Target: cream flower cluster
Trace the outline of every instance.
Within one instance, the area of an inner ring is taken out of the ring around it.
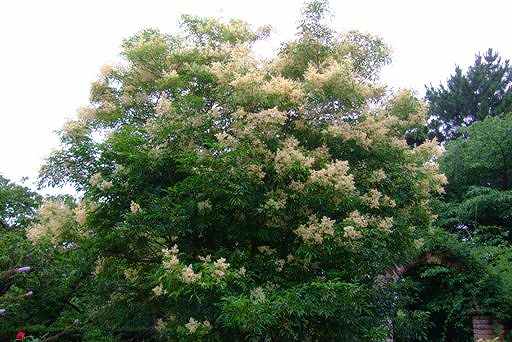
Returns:
[[[179,260],[177,256],[179,252],[178,246],[176,244],[170,249],[162,249],[163,257],[162,266],[163,264],[164,269],[168,270],[172,270],[176,268],[179,264]]]
[[[322,244],[326,236],[334,236],[334,227],[335,221],[325,216],[319,221],[316,215],[310,215],[308,224],[300,225],[294,232],[304,240],[304,242],[311,244]]]
[[[262,89],[267,95],[280,97],[281,98],[288,99],[295,104],[299,104],[303,99],[305,95],[300,83],[296,81],[285,78],[281,76],[277,76],[272,78],[267,82],[263,85]]]
[[[347,83],[353,81],[354,77],[352,70],[352,66],[349,60],[345,58],[341,63],[333,59],[328,59],[321,68],[317,68],[311,64],[304,75],[306,82],[310,83],[313,88],[320,89],[328,85],[336,85],[342,87]]]
[[[430,161],[434,158],[438,158],[439,157],[443,154],[444,150],[442,146],[438,144],[437,140],[438,139],[434,138],[430,140],[427,140],[422,144],[414,148],[413,153],[423,159],[425,162]]]
[[[139,204],[133,201],[131,201],[130,206],[130,210],[132,214],[136,214],[140,212],[141,210],[141,208]]]
[[[221,258],[214,262],[214,269],[213,273],[214,277],[219,278],[220,278],[224,277],[225,273],[227,270],[230,264],[228,263],[226,263],[226,259],[225,258]]]
[[[113,65],[105,64],[100,69],[100,75],[104,78],[105,78],[111,75],[114,70],[115,69],[111,66]]]
[[[158,285],[152,289],[152,291],[156,297],[158,297],[167,294],[167,292],[164,288],[162,284],[160,284]]]
[[[64,134],[70,137],[74,138],[78,138],[84,136],[87,132],[87,128],[84,122],[83,122],[79,120],[75,121],[70,120],[72,121],[67,121],[64,125],[63,130]]]
[[[382,219],[377,223],[377,227],[381,229],[386,232],[390,233],[393,226],[394,220],[392,217],[386,217]]]
[[[394,224],[394,220],[393,217],[384,217],[363,215],[358,212],[360,211],[354,210],[348,215],[347,220],[357,227],[362,228],[367,228],[370,224],[377,227],[386,233],[390,233]],[[355,227],[350,226],[351,228]]]
[[[370,191],[365,195],[361,197],[364,203],[370,207],[373,208],[379,208],[380,204],[379,202],[382,197],[382,194],[376,189],[370,189]]]
[[[368,225],[368,218],[365,216],[360,214],[358,210],[354,210],[349,214],[348,219],[353,222],[356,226],[363,228],[367,227]]]
[[[172,102],[168,99],[166,97],[162,96],[158,101],[156,106],[155,108],[155,112],[157,115],[162,116],[169,114],[172,110]]]
[[[445,192],[444,187],[448,182],[447,178],[444,174],[440,172],[438,163],[431,161],[429,161],[424,164],[423,169],[427,177],[426,183],[428,183],[427,192],[431,190],[441,194]]]
[[[283,126],[286,121],[287,117],[286,113],[278,110],[277,108],[273,108],[253,113],[247,113],[246,118],[248,125],[248,129],[264,129],[269,128],[274,126],[279,127]]]
[[[89,123],[95,120],[97,115],[96,110],[95,108],[89,106],[87,107],[80,107],[77,112],[78,118],[78,120],[84,123]]]
[[[85,224],[87,218],[87,214],[95,211],[98,207],[96,203],[95,203],[80,201],[77,206],[73,209],[74,215],[75,213],[75,220],[77,223],[81,225]]]
[[[311,167],[314,162],[314,158],[305,156],[299,148],[299,142],[294,138],[287,138],[284,142],[282,148],[277,151],[275,157],[275,166],[276,170],[279,175],[284,175],[294,164],[302,165],[307,167]]]
[[[77,223],[81,225],[85,224],[87,217],[87,209],[83,202],[80,202],[74,210],[73,210],[75,214],[75,219]]]
[[[73,211],[68,207],[65,204],[53,201],[47,201],[42,204],[38,210],[38,223],[31,225],[26,232],[27,238],[34,243],[38,242],[42,237],[49,237],[54,243],[58,242],[63,232],[69,224],[75,221]]]
[[[105,191],[111,188],[112,188],[113,184],[111,181],[108,181],[104,180],[102,174],[98,172],[94,174],[90,177],[89,182],[90,185],[99,189],[103,191]]]
[[[395,207],[396,205],[395,201],[393,199],[386,195],[382,195],[377,189],[370,189],[370,191],[365,195],[361,196],[363,203],[370,207],[375,209],[381,207],[381,206],[390,207]]]
[[[203,201],[199,201],[197,204],[198,209],[199,213],[203,214],[211,210],[212,208],[212,206],[209,200],[205,200]]]
[[[363,148],[368,150],[375,144],[385,143],[386,142],[393,146],[400,148],[407,148],[407,144],[399,132],[394,130],[393,127],[397,124],[398,119],[389,115],[378,115],[366,114],[354,123],[348,123],[343,121],[339,121],[329,126],[326,130],[327,134],[332,136],[341,138],[344,141],[353,141]]]
[[[205,331],[209,331],[211,328],[211,323],[207,320],[206,320],[202,322],[196,321],[194,318],[190,317],[189,322],[185,324],[185,328],[188,330],[188,334],[195,334],[197,330],[201,328],[207,330]]]
[[[200,280],[202,275],[201,272],[197,273],[195,273],[191,264],[182,269],[181,274],[181,279],[184,283],[191,284],[196,282]]]
[[[310,183],[314,183],[326,186],[332,186],[338,191],[345,193],[350,193],[355,190],[354,179],[353,175],[349,174],[349,166],[347,161],[336,160],[332,163],[328,164],[324,169],[317,170],[312,171],[309,180]]]
[[[357,230],[352,226],[347,226],[343,228],[344,230],[344,237],[350,239],[358,239],[362,237],[363,236],[361,232]]]
[[[262,246],[258,246],[257,248],[260,253],[270,255],[274,254],[277,251],[269,246],[263,245]]]
[[[351,140],[355,141],[363,147],[367,148],[371,145],[371,141],[368,135],[365,131],[357,129],[348,123],[344,122],[340,122],[333,125],[331,125],[327,128],[327,132],[331,135],[336,137],[340,137],[342,140],[347,141]]]
[[[387,177],[385,172],[383,169],[380,169],[373,171],[371,175],[370,180],[373,183],[378,183],[386,179]]]
[[[251,164],[247,166],[247,171],[251,174],[255,176],[259,181],[263,180],[266,174],[263,170],[263,167],[260,165],[255,164]]]

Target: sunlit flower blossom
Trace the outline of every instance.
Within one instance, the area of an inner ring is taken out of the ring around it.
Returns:
[[[104,257],[100,257],[96,260],[95,264],[95,268],[93,272],[94,275],[97,276],[103,271],[105,266],[106,260]]]
[[[278,96],[283,98],[287,98],[294,103],[298,103],[302,100],[304,96],[304,92],[301,86],[298,82],[279,76],[277,76],[264,83],[262,90],[269,95],[273,95]]]
[[[257,248],[259,252],[264,254],[271,255],[277,251],[269,246],[263,245],[265,246],[258,246]]]
[[[134,214],[136,214],[140,212],[141,208],[139,204],[133,201],[131,201],[130,206],[130,211]]]
[[[203,321],[202,323],[197,321],[194,318],[190,317],[189,322],[185,324],[185,326],[188,330],[188,334],[194,334],[197,330],[201,328],[207,331],[211,330],[211,323],[207,320]]]
[[[368,222],[367,218],[359,213],[359,211],[355,210],[350,213],[348,218],[356,225],[359,227],[363,228],[368,226]]]
[[[282,148],[277,151],[275,158],[275,165],[277,173],[281,175],[283,174],[295,164],[303,166],[310,167],[314,163],[314,159],[310,157],[306,157],[299,149],[299,142],[294,138],[287,138],[284,142]]]
[[[306,184],[295,180],[294,180],[290,182],[289,187],[292,191],[300,192],[304,190]]]
[[[241,267],[238,271],[238,273],[240,276],[244,276],[246,274],[246,270],[245,267]]]
[[[167,294],[167,291],[164,289],[162,284],[160,284],[158,285],[152,289],[153,292],[156,297],[158,297]]]
[[[383,206],[387,207],[391,207],[392,208],[396,207],[396,203],[395,200],[390,197],[386,195],[385,194],[382,198],[381,202]]]
[[[219,143],[225,146],[230,147],[236,146],[237,142],[237,139],[233,136],[225,132],[221,132],[216,134],[215,135],[215,136]]]
[[[99,185],[99,189],[103,190],[104,191],[108,190],[108,189],[112,188],[113,184],[111,181],[104,181],[106,180],[102,181]]]
[[[123,275],[124,273],[125,278],[130,281],[134,281],[136,280],[138,276],[138,272],[136,269],[132,268],[127,268],[129,269],[124,270]]]
[[[156,321],[155,325],[155,329],[156,331],[161,333],[162,332],[166,329],[166,322],[162,319],[160,318]]]
[[[364,196],[362,196],[363,203],[367,205],[372,208],[379,208],[380,204],[379,202],[382,196],[382,194],[376,189],[370,189],[370,191]]]
[[[276,267],[276,271],[278,272],[282,272],[285,264],[287,262],[283,259],[279,259],[275,261]]]
[[[208,255],[204,257],[202,256],[198,256],[198,259],[204,263],[208,263],[211,262],[211,255]]]
[[[163,264],[164,269],[168,270],[172,270],[173,269],[178,265],[179,265],[179,260],[177,256],[176,255],[172,255],[162,261],[162,266]]]
[[[68,121],[64,124],[63,131],[67,136],[74,138],[78,138],[84,136],[87,132],[87,128],[84,123],[85,122],[79,121]]]
[[[430,161],[432,157],[436,158],[441,156],[443,152],[443,147],[438,143],[436,138],[432,138],[434,139],[428,140],[428,139],[422,144],[414,148],[414,150],[413,150],[415,154],[421,157],[426,161]]]
[[[168,114],[172,109],[172,105],[171,101],[164,97],[161,97],[158,101],[156,106],[155,109],[156,114],[160,115],[161,116]]]
[[[309,217],[309,224],[300,225],[294,232],[303,239],[307,243],[319,244],[323,242],[326,235],[330,236],[334,236],[334,226],[335,222],[336,221],[324,216],[319,222],[315,214]]]
[[[370,179],[372,181],[370,182],[378,183],[382,181],[387,177],[385,172],[383,169],[380,169],[373,171]]]
[[[277,211],[282,209],[286,207],[286,200],[287,202],[286,195],[283,193],[278,193],[275,198],[273,197],[269,198],[264,204],[264,208],[269,211]]]
[[[264,180],[262,179],[266,176],[265,172],[263,171],[263,167],[260,165],[252,164],[247,167],[247,168],[250,173],[260,180]]]
[[[80,201],[76,208],[74,208],[75,218],[76,222],[81,225],[85,224],[87,217],[87,209],[84,203]]]
[[[204,200],[206,201],[201,201],[197,203],[198,210],[200,213],[204,213],[210,211],[212,208],[212,206],[209,200]]]
[[[344,232],[344,237],[346,238],[353,239],[357,239],[362,237],[362,233],[361,232],[356,230],[354,227],[350,226],[347,226],[343,228]]]
[[[256,302],[260,303],[261,302],[265,301],[266,297],[265,291],[261,287],[257,287],[253,289],[250,294],[252,299]]]
[[[429,161],[424,164],[423,169],[425,172],[428,179],[425,183],[425,188],[426,186],[425,193],[431,190],[439,193],[444,193],[444,187],[448,182],[447,177],[439,171],[439,164],[433,161]]]
[[[101,76],[105,78],[111,75],[114,69],[113,69],[112,65],[106,64],[100,68],[100,72]]]
[[[391,227],[392,229],[394,221],[393,217],[386,217],[382,219],[381,219],[378,224],[377,226],[382,230],[386,232],[391,232]]]
[[[214,267],[218,269],[225,270],[228,268],[230,264],[225,262],[227,260],[224,258],[219,258],[218,260],[214,262]]]
[[[98,173],[93,174],[89,179],[89,184],[93,186],[94,187],[98,186],[103,180],[101,173],[98,172]]]
[[[194,334],[196,331],[200,326],[200,322],[196,321],[195,319],[191,317],[189,320],[189,322],[185,324],[185,326],[187,329],[189,334]]]
[[[344,161],[337,160],[334,162],[329,164],[324,168],[320,170],[316,170],[312,171],[309,180],[309,182],[318,184],[322,185],[333,186],[336,190],[347,193],[353,192],[355,190],[354,179],[353,175],[348,173],[349,169],[348,162]]]
[[[182,281],[188,284],[193,283],[197,281],[201,278],[201,273],[194,273],[192,266],[193,265],[189,265],[189,266],[183,268],[181,276]]]
[[[78,114],[78,120],[84,123],[88,123],[95,120],[96,118],[96,109],[92,107],[80,107],[77,112]]]
[[[75,221],[75,216],[72,210],[64,204],[56,201],[45,201],[38,210],[38,222],[32,225],[27,229],[26,234],[27,238],[34,243],[37,243],[41,238],[46,237],[50,238],[53,243],[57,243],[65,229],[69,226],[70,223]]]
[[[214,262],[214,268],[213,275],[218,278],[222,278],[225,274],[226,271],[230,264],[225,262],[226,260],[225,258],[221,258]]]
[[[255,91],[259,89],[263,83],[264,79],[264,74],[259,71],[255,70],[250,72],[249,72],[242,75],[238,75],[234,80],[229,83],[230,85],[238,90],[250,90]]]

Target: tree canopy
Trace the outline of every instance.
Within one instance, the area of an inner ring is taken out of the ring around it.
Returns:
[[[182,15],[179,32],[166,35],[155,29],[145,29],[123,41],[118,65],[104,65],[91,87],[90,102],[58,132],[61,146],[48,157],[40,172],[40,186],[72,185],[78,195],[76,201],[66,197],[44,198],[35,215],[34,204],[24,217],[8,219],[20,225],[0,238],[0,302],[0,339],[21,326],[50,340],[64,338],[91,341],[140,340],[220,341],[229,340],[383,341],[392,335],[399,341],[451,338],[461,341],[469,337],[469,318],[474,309],[504,318],[510,311],[508,296],[512,291],[512,281],[506,275],[510,250],[501,249],[503,241],[477,249],[435,226],[440,222],[449,229],[468,222],[459,220],[466,207],[451,207],[459,216],[455,219],[442,210],[438,221],[439,198],[448,190],[447,198],[460,198],[472,191],[491,197],[496,189],[508,191],[508,116],[489,117],[465,130],[465,134],[446,145],[446,155],[436,139],[424,139],[429,107],[409,90],[392,91],[380,82],[380,69],[390,62],[390,49],[379,36],[355,31],[339,33],[329,26],[330,11],[326,0],[311,0],[302,9],[295,36],[266,60],[253,52],[253,44],[270,36],[271,27],[255,28],[243,21]],[[25,188],[23,196],[34,201],[41,199]],[[497,143],[490,150],[487,146],[489,133]],[[22,190],[5,183],[13,195]]]
[[[81,308],[58,313],[58,323],[100,337],[145,336],[156,331],[164,338],[220,340],[228,336],[241,340],[252,338],[373,340],[387,337],[391,293],[378,283],[387,270],[415,257],[434,218],[429,206],[431,194],[441,192],[446,181],[435,161],[441,148],[432,140],[411,149],[404,139],[407,131],[424,123],[427,108],[408,91],[389,93],[378,81],[379,69],[389,61],[389,48],[376,36],[354,32],[338,34],[324,24],[329,9],[323,0],[306,3],[294,41],[284,43],[274,59],[260,60],[251,52],[251,44],[267,36],[268,28],[255,29],[241,21],[183,16],[180,34],[166,35],[154,30],[145,30],[123,42],[121,65],[102,67],[100,79],[91,86],[91,104],[80,110],[78,119],[67,123],[61,132],[62,148],[51,155],[41,172],[42,185],[72,184],[83,196],[75,209],[56,202],[45,203],[37,223],[28,228],[28,237],[36,244],[52,244],[58,253],[97,255],[92,264],[85,261],[81,271],[73,278],[83,282],[78,291],[65,301]]]

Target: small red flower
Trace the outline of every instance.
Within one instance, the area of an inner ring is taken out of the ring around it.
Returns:
[[[16,337],[16,341],[23,341],[25,339],[26,335],[26,333],[22,330],[21,330],[17,332]]]

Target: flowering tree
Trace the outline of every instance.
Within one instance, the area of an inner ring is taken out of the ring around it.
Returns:
[[[74,250],[86,242],[97,257],[90,281],[94,290],[77,300],[84,309],[80,317],[89,334],[121,336],[155,334],[166,338],[222,340],[226,338],[313,339],[377,340],[388,335],[388,297],[380,279],[386,270],[414,258],[433,217],[428,207],[431,193],[442,192],[446,177],[439,173],[435,159],[441,149],[433,140],[411,149],[403,138],[408,131],[424,124],[426,107],[407,90],[392,95],[378,80],[379,69],[389,61],[389,48],[377,37],[356,32],[337,34],[326,25],[327,4],[321,0],[306,3],[295,40],[283,44],[281,50],[270,61],[256,57],[250,46],[268,35],[269,28],[254,29],[238,19],[225,22],[214,19],[183,16],[181,33],[167,36],[154,30],[146,30],[124,41],[121,65],[102,67],[100,79],[91,86],[91,104],[79,111],[79,119],[67,123],[61,132],[62,148],[50,156],[41,173],[42,183],[52,185],[71,183],[84,196],[74,211],[76,222],[71,228],[67,219],[33,225],[29,235]]]

